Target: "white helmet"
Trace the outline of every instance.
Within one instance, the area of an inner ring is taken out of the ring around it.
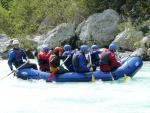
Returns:
[[[19,44],[19,41],[17,40],[13,40],[13,44],[12,42],[13,46],[15,44]]]

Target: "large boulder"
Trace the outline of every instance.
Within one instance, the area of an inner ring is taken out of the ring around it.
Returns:
[[[141,41],[141,47],[146,50],[150,47],[150,34],[149,36],[145,36]]]
[[[146,52],[147,50],[150,46],[150,34],[149,36],[145,36],[142,40],[138,41],[135,43],[134,42],[134,46],[137,50],[137,48],[143,48]]]
[[[112,41],[113,41],[115,37],[118,33],[119,32],[118,29],[117,25],[120,19],[120,17],[117,12],[111,9],[107,9],[109,10],[106,10],[102,13],[93,14],[93,15],[88,18],[85,22],[84,26],[82,25],[84,24],[80,25],[84,27],[80,28],[78,29],[81,29],[81,32],[77,31],[75,32],[80,33],[79,36],[80,39],[83,44],[91,45],[95,43],[99,45],[101,47],[108,46],[111,42]]]
[[[0,44],[2,44],[4,42],[9,40],[11,38],[9,37],[8,36],[4,34],[0,34]]]
[[[7,59],[8,57],[8,52],[12,47],[12,40],[11,39],[7,41],[6,41],[1,44],[0,45],[1,50],[0,48],[1,51],[0,52],[0,55],[2,59]]]
[[[13,48],[13,47],[12,43],[14,39],[12,39],[6,35],[4,34],[0,34],[0,59],[7,59],[8,57],[8,51]],[[27,54],[29,58],[34,58],[33,54],[32,54],[31,50],[27,50],[29,49],[25,50],[25,51]]]
[[[6,59],[8,56],[7,57],[8,51],[8,50],[12,48],[12,42],[11,38],[4,34],[0,34],[0,55],[2,59]]]
[[[58,46],[63,46],[61,45],[67,43],[68,40],[74,40],[75,34],[74,25],[70,23],[64,23],[57,26],[57,27],[50,31],[45,34],[44,34],[40,36],[35,37],[34,40],[38,42],[37,43],[38,48],[37,46],[38,51],[41,50],[42,46],[44,45],[48,45],[52,48]]]
[[[143,60],[147,60],[147,55],[143,49],[144,48],[139,48],[135,50],[131,55],[132,56],[137,56],[142,58]]]
[[[123,52],[120,52],[116,53],[116,57],[117,56],[116,58],[119,60],[122,59],[126,57],[128,57],[133,53],[130,51],[126,51],[122,53]]]
[[[115,39],[112,43],[115,43],[118,47],[118,48],[124,52],[124,51],[128,51],[126,50],[132,51],[136,50],[136,46],[135,48],[134,43],[135,43],[139,41],[143,38],[142,32],[139,32],[132,29],[127,29],[125,30],[119,34],[117,35]]]
[[[150,48],[148,48],[147,53],[148,58],[150,61]]]
[[[150,42],[150,35],[146,36],[142,39],[143,40],[138,41],[134,44],[133,45],[138,51],[139,48],[143,48],[141,49],[143,53],[142,52],[142,57],[140,57],[144,60],[148,60],[150,56],[149,54]]]

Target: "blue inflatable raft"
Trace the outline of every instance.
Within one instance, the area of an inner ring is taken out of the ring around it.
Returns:
[[[16,72],[16,76],[19,78],[27,80],[28,79],[34,79],[38,80],[43,79],[47,82],[53,82],[51,81],[60,82],[87,82],[91,81],[92,77],[92,74],[97,80],[99,79],[103,81],[107,81],[118,80],[120,78],[124,77],[124,75],[126,75],[132,77],[134,76],[137,71],[141,68],[143,63],[141,59],[141,58],[135,56],[125,58],[120,61],[122,61],[122,65],[119,68],[114,71],[110,72],[101,72],[99,69],[93,72],[83,73],[70,72],[62,74],[55,74],[49,81],[48,79],[48,75],[49,77],[50,73],[44,72],[38,70],[27,68],[20,69]],[[112,77],[113,75],[113,79]]]

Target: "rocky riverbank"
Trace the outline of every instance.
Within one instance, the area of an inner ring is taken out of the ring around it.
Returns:
[[[32,53],[36,51],[40,51],[42,46],[44,45],[48,45],[52,48],[58,46],[62,46],[66,44],[68,44],[72,45],[73,49],[78,48],[83,44],[86,44],[90,46],[93,44],[97,44],[101,48],[108,47],[109,43],[113,43],[117,44],[118,50],[120,54],[118,54],[122,57],[129,56],[127,55],[139,56],[144,60],[149,60],[150,58],[150,33],[145,36],[143,36],[142,32],[136,31],[135,29],[129,28],[127,27],[124,31],[120,32],[118,28],[118,26],[120,23],[120,18],[119,14],[115,11],[111,9],[107,9],[109,10],[106,10],[102,13],[97,13],[90,16],[76,27],[71,23],[63,23],[57,26],[52,30],[44,34],[40,35],[30,35],[26,36],[27,40],[31,40],[33,48],[32,50],[28,50],[28,56],[29,54],[32,59],[33,57]],[[12,38],[9,37],[4,34],[0,34],[0,56],[4,59],[8,58],[7,57],[8,50],[12,48]],[[149,31],[150,29],[150,25],[146,25],[149,26]]]

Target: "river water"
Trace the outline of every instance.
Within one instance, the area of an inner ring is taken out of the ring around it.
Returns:
[[[117,81],[113,82],[112,81],[108,82],[97,81],[94,83],[89,82],[83,83],[47,83],[41,80],[39,81],[25,80],[18,79],[12,75],[6,76],[11,72],[10,71],[6,60],[2,60],[0,63],[0,79],[7,76],[7,77],[0,81],[0,113],[149,113],[150,111],[150,62],[143,62],[144,64],[140,71],[132,78],[125,82],[121,79]],[[31,60],[32,62],[36,62],[36,60]]]

